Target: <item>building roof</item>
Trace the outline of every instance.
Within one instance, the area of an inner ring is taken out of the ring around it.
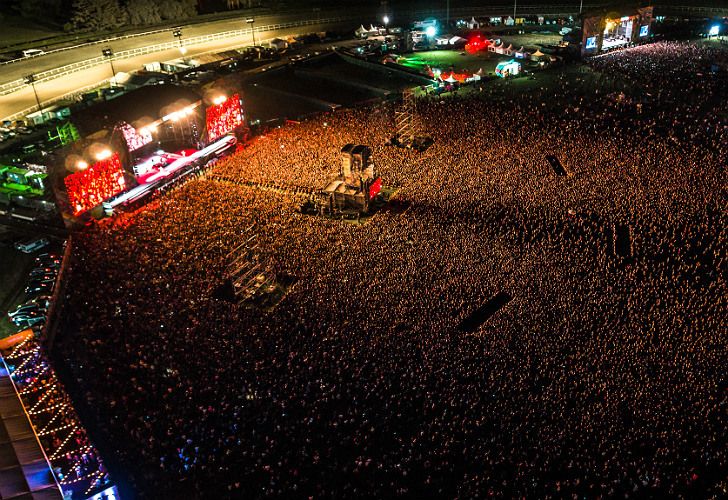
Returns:
[[[63,495],[34,431],[6,369],[4,363],[0,363],[0,498],[20,500],[63,500]]]

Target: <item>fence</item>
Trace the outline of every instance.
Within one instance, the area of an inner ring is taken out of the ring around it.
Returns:
[[[49,308],[47,312],[45,324],[43,328],[42,337],[45,339],[48,350],[51,351],[54,340],[58,324],[59,310],[63,309],[58,303],[64,299],[65,278],[73,249],[73,236],[69,234],[65,247],[61,263],[56,280],[55,287],[50,302]]]

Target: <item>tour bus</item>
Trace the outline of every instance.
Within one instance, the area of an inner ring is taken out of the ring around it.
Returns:
[[[49,245],[49,241],[43,237],[38,237],[23,242],[19,242],[14,245],[16,249],[25,253],[32,253],[45,247]]]

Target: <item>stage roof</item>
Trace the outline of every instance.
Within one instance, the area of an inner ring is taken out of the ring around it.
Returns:
[[[158,119],[165,114],[162,109],[179,101],[189,104],[199,101],[201,97],[197,92],[185,87],[169,84],[145,86],[131,91],[113,99],[90,107],[75,113],[73,121],[82,132],[86,134],[105,128],[110,129],[120,121],[124,121],[130,124],[144,118]]]
[[[3,363],[0,366],[0,498],[18,500],[62,500],[63,496],[39,443]]]
[[[593,9],[588,11],[584,11],[581,15],[582,18],[601,17],[609,16],[612,18],[628,16],[633,16],[637,14],[638,9],[653,6],[655,2],[635,2],[631,3],[617,3]]]

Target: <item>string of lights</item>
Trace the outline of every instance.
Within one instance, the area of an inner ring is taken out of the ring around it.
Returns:
[[[26,408],[31,409],[27,412],[33,426],[37,430],[36,435],[58,477],[59,483],[73,491],[74,498],[82,493],[84,498],[98,488],[107,487],[110,480],[97,451],[88,438],[73,408],[71,401],[45,356],[38,341],[33,336],[18,344],[6,357],[10,373]],[[72,451],[66,451],[71,446]]]

